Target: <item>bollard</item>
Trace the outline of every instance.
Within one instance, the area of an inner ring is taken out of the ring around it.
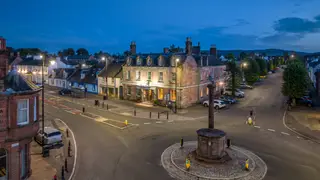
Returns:
[[[167,121],[169,117],[169,112],[167,110]]]
[[[227,139],[227,148],[230,148],[231,144],[231,140],[229,139]]]
[[[53,180],[57,180],[57,175],[54,175]]]
[[[136,109],[134,109],[134,116],[136,116]]]
[[[68,169],[67,158],[65,158],[65,171],[68,172]]]
[[[126,119],[124,123],[127,127],[128,124],[128,121]]]
[[[71,147],[71,141],[69,139],[68,147]]]
[[[109,108],[108,107],[108,103],[107,106],[107,111]]]
[[[152,112],[149,113],[149,117],[151,120],[152,114]]]
[[[190,165],[190,161],[187,157],[186,159],[186,165],[185,163],[186,167],[186,170],[189,171],[191,164]]]
[[[180,143],[181,148],[183,148],[184,141],[183,138],[181,138]]]
[[[85,107],[82,108],[83,113],[85,113]]]
[[[69,131],[70,130],[66,129],[66,136],[69,137]]]
[[[249,171],[249,160],[248,158],[245,162],[245,170]]]
[[[64,174],[64,166],[62,166],[61,171],[61,179],[65,179]]]
[[[68,150],[68,157],[71,157],[71,147],[69,145]]]
[[[158,120],[160,117],[160,113],[158,111]]]
[[[102,102],[102,108],[104,108],[104,102]]]

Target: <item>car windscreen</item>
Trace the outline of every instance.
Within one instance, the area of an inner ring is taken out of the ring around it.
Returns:
[[[57,131],[58,132],[53,132],[47,135],[49,136],[47,137],[58,136],[56,135],[60,136],[61,134],[61,133]]]

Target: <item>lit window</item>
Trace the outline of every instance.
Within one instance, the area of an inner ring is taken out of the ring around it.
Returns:
[[[209,90],[210,89],[206,88],[206,94],[209,95]]]
[[[17,124],[19,125],[23,125],[28,124],[29,120],[29,100],[27,99],[23,99],[25,100],[19,100],[18,103],[18,107],[17,112],[18,110],[17,117]]]
[[[176,79],[176,73],[174,72],[172,72],[172,81],[175,81]]]
[[[203,90],[204,89],[200,88],[200,97],[203,97]]]
[[[131,78],[131,76],[130,71],[127,71],[127,80],[130,80]]]
[[[163,90],[164,89],[160,88],[158,90],[158,98],[159,100],[163,100]]]
[[[151,74],[152,76],[151,72],[148,72],[148,80],[151,80]]]
[[[159,72],[159,82],[163,82],[163,72]]]
[[[170,90],[171,100],[174,101],[176,100],[176,94],[175,90]]]
[[[38,120],[37,119],[37,97],[34,97],[34,121]]]
[[[114,83],[114,77],[112,77],[111,80],[112,83]]]
[[[136,71],[136,81],[140,81],[141,73],[140,71]]]

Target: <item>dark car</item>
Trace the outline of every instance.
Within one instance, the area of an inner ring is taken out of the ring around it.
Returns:
[[[244,83],[241,83],[239,88],[242,89],[253,89],[253,87]]]
[[[224,101],[229,104],[233,104],[237,102],[237,100],[229,96],[221,96],[219,99],[223,101]]]
[[[297,98],[296,100],[296,104],[299,105],[305,105],[309,107],[312,107],[313,105],[312,99],[308,96],[304,96],[300,98]],[[291,100],[288,101],[289,103],[293,101]]]
[[[59,95],[71,95],[72,91],[68,89],[63,89],[59,91]]]

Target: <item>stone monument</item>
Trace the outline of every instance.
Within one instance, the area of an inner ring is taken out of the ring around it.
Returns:
[[[214,128],[214,95],[215,83],[212,83],[207,86],[209,90],[209,111],[208,128],[204,128],[197,130],[198,139],[198,143],[197,148],[191,155],[197,160],[198,160],[209,163],[222,163],[226,161],[230,160],[230,158],[227,153],[225,149],[226,138],[226,134],[224,131],[217,129]]]

